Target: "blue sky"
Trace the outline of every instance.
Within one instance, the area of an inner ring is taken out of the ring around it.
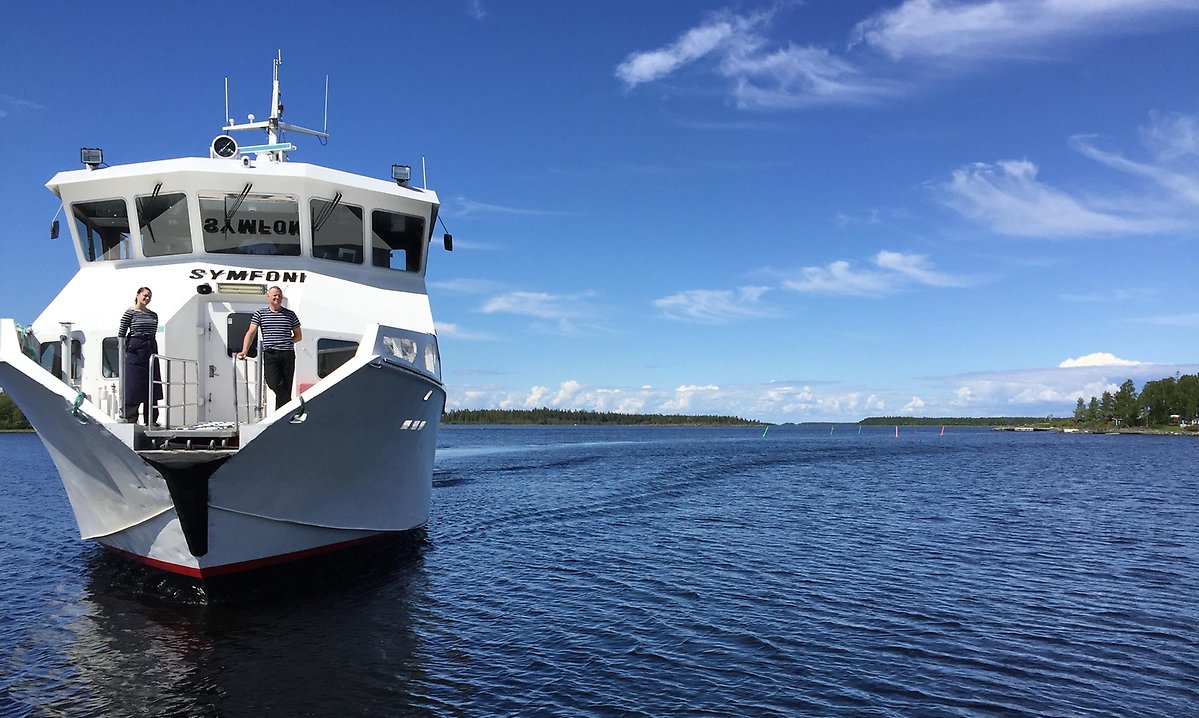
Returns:
[[[210,7],[187,3],[26,3],[9,8],[0,31],[0,139],[4,261],[0,265],[0,315],[31,321],[76,270],[70,245],[46,233],[57,206],[43,185],[56,171],[76,167],[79,146],[102,146],[109,164],[205,154],[224,114],[224,78],[229,77],[231,115],[267,114],[272,59],[280,48],[287,121],[320,125],[326,74],[330,77],[329,146],[300,137],[293,159],[386,178],[392,163],[428,164],[428,184],[439,192],[456,251],[433,250],[428,274],[451,408],[544,406],[641,412],[718,413],[772,421],[855,421],[866,416],[1070,415],[1076,401],[1133,381],[1199,371],[1199,292],[1195,288],[1199,198],[1199,0],[1080,0],[719,2],[450,0],[433,2]]]

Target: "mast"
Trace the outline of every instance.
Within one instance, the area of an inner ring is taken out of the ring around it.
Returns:
[[[282,118],[284,107],[281,101],[281,92],[279,76],[279,69],[282,64],[282,54],[280,49],[273,63],[273,75],[271,109],[268,119],[264,121],[255,121],[254,115],[249,115],[247,123],[235,124],[230,117],[228,123],[222,129],[227,132],[260,129],[265,129],[267,136],[267,143],[263,145],[245,146],[240,148],[241,153],[263,155],[274,161],[286,161],[286,152],[297,149],[293,143],[280,141],[280,133],[288,131],[326,139],[330,136],[326,131],[319,131],[283,122]],[[328,87],[326,82],[326,130],[327,128],[327,99]]]

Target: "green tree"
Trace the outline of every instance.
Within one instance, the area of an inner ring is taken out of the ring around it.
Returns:
[[[1133,380],[1128,379],[1121,386],[1113,398],[1112,405],[1112,415],[1121,425],[1132,426],[1138,423],[1139,412],[1138,398]]]
[[[1098,399],[1093,394],[1089,402],[1086,415],[1086,420],[1090,422],[1098,422],[1101,418],[1101,413]]]
[[[1104,391],[1099,402],[1099,419],[1105,421],[1109,421],[1114,418],[1114,397],[1110,391]]]
[[[1081,422],[1086,420],[1086,405],[1082,397],[1079,396],[1073,416],[1075,422]]]
[[[0,430],[21,431],[30,431],[32,428],[26,418],[9,396],[6,393],[0,392]]]

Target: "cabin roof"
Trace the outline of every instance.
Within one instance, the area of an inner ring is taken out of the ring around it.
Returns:
[[[384,193],[417,201],[439,204],[436,193],[429,189],[399,186],[395,181],[374,178],[303,162],[278,162],[269,160],[248,158],[248,164],[237,158],[229,159],[196,157],[161,160],[118,165],[93,169],[79,169],[59,172],[46,184],[47,188],[61,197],[63,189],[106,180],[165,177],[173,174],[212,175],[214,180],[244,179],[249,182],[267,178],[278,179],[289,178],[313,180],[369,191]]]

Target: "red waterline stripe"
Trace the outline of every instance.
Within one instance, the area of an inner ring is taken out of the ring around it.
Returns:
[[[247,571],[315,556],[378,540],[386,536],[388,531],[374,535],[290,553],[241,562],[201,568],[184,566],[144,556],[103,544],[106,548],[127,558],[147,565],[154,568],[189,577],[199,579]]]

